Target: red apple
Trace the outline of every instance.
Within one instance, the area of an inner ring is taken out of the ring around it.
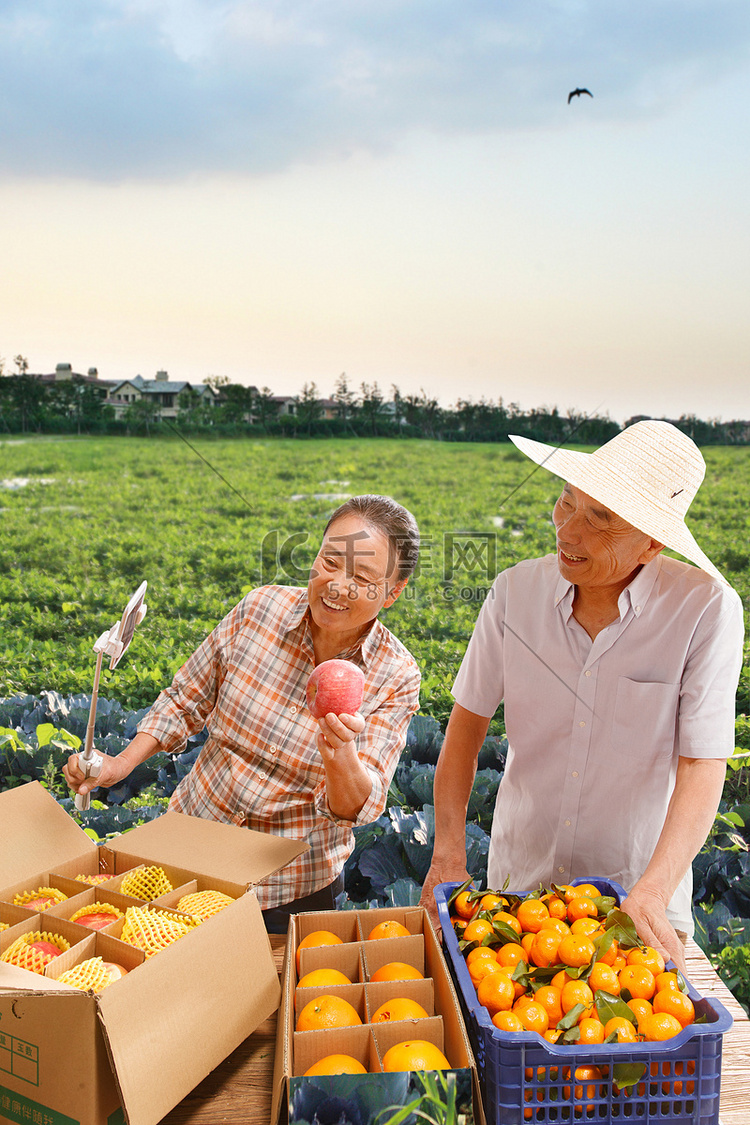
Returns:
[[[103,962],[105,968],[109,971],[110,979],[109,984],[113,983],[116,980],[127,974],[128,970],[118,963],[110,962]]]
[[[365,678],[360,668],[349,660],[333,659],[320,663],[312,672],[307,683],[306,694],[307,703],[313,717],[318,719],[332,712],[337,715],[357,713],[363,699]]]
[[[36,950],[42,954],[47,956],[51,959],[60,955],[62,951],[59,947],[49,942],[41,940],[31,943],[29,948]]]
[[[23,904],[24,908],[41,912],[57,904],[58,900],[47,896],[40,896],[40,897],[29,900]]]
[[[100,930],[117,920],[117,916],[110,913],[102,912],[98,913],[91,913],[80,917],[75,920],[77,924],[93,929]]]

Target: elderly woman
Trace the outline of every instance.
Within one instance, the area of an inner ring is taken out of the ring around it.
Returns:
[[[374,821],[384,810],[388,788],[405,741],[407,726],[419,703],[420,673],[412,656],[378,619],[380,611],[394,604],[418,561],[419,532],[412,514],[388,497],[367,495],[352,498],[336,510],[329,521],[306,588],[271,585],[255,589],[234,607],[186,662],[140,724],[134,740],[115,758],[105,757],[100,775],[85,781],[75,754],[63,770],[73,791],[85,793],[95,787],[115,785],[155,752],[180,753],[189,736],[207,727],[208,737],[193,767],[172,795],[170,809],[307,842],[311,848],[257,888],[269,930],[285,930],[289,914],[300,910],[330,909],[343,885],[343,866],[353,847],[352,826]],[[306,706],[306,683],[315,666],[336,657],[356,663],[365,675],[364,701],[358,714],[329,714],[316,721]]]

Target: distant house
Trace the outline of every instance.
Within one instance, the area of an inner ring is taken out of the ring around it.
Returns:
[[[101,399],[107,399],[110,390],[117,384],[113,381],[99,379],[97,367],[89,367],[86,375],[73,371],[71,364],[63,362],[56,365],[55,372],[50,374],[35,374],[31,376],[46,385],[74,381],[79,384],[90,385]]]
[[[281,396],[273,395],[271,402],[278,404],[278,416],[283,416],[287,415],[291,416],[297,413],[298,398],[295,396]]]
[[[113,406],[116,418],[122,418],[130,406],[139,401],[147,399],[155,405],[158,419],[173,420],[178,416],[181,396],[194,395],[199,399],[213,406],[217,403],[217,394],[213,387],[207,384],[194,385],[187,381],[170,381],[167,372],[162,370],[157,372],[155,380],[145,380],[139,375],[111,386],[107,402]]]

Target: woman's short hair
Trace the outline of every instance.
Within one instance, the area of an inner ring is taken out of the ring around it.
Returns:
[[[359,516],[363,521],[379,531],[387,538],[390,550],[394,553],[398,581],[406,580],[413,572],[418,562],[420,537],[417,523],[411,512],[390,497],[373,494],[367,494],[350,498],[335,510],[328,521],[324,531],[324,535],[339,518],[350,514]]]

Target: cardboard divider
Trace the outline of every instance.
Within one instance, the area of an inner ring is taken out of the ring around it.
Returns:
[[[15,906],[9,903],[0,902],[0,922],[12,927],[18,923],[24,921],[28,918],[29,912],[24,908]],[[0,929],[0,934],[7,932]]]
[[[428,1041],[440,1049],[448,1060],[452,1068],[460,1068],[470,1065],[466,1060],[466,1056],[452,1055],[446,1047],[445,1038],[445,1022],[441,1016],[434,1016],[428,1019],[421,1019],[416,1026],[407,1022],[387,1023],[370,1025],[381,1062],[386,1052],[396,1044],[417,1038]],[[418,1026],[418,1032],[413,1029]]]
[[[65,971],[91,958],[99,956],[106,962],[113,962],[119,964],[129,972],[139,967],[146,960],[144,952],[128,944],[119,941],[102,932],[92,932],[88,938],[48,964],[45,971],[45,976],[55,980]]]
[[[380,1058],[371,1027],[365,1025],[361,1027],[339,1028],[316,1032],[303,1032],[294,1034],[294,1076],[302,1076],[312,1066],[327,1056],[333,1054],[345,1054],[354,1058],[363,1065],[368,1073],[379,1073],[382,1069]]]
[[[401,962],[411,965],[425,976],[429,975],[425,968],[425,944],[424,937],[421,933],[407,937],[399,937],[391,939],[366,941],[362,943],[362,947],[364,962],[365,978],[368,982],[374,973],[385,965],[394,962]]]
[[[71,944],[70,949],[50,961],[45,968],[44,976],[57,979],[60,974],[81,961],[94,955],[95,941],[95,936],[90,930],[76,945]]]
[[[68,891],[61,885],[64,880],[56,873],[43,869],[36,874],[5,887],[0,890],[0,901],[12,905],[20,905],[13,902],[16,895],[33,892],[48,887],[62,892],[70,897]],[[33,909],[22,905],[22,909]]]
[[[434,987],[432,979],[423,980],[406,980],[391,982],[372,982],[365,985],[365,997],[368,1019],[370,1023],[374,1014],[384,1003],[397,998],[404,998],[416,1001],[422,1006],[429,1016],[433,1016],[435,1012],[435,1002]]]
[[[357,923],[356,912],[350,911],[340,912],[317,912],[297,915],[297,927],[298,941],[319,930],[327,930],[339,937],[344,944],[358,942],[360,938]]]
[[[96,889],[106,889],[110,891],[118,890],[121,877],[112,874],[106,881],[95,884],[91,884],[75,878],[77,874],[96,875],[102,874],[102,872],[96,871],[89,872],[76,870],[73,875],[64,874],[57,870],[53,873],[60,879],[60,888],[71,895],[80,892],[81,889],[86,890],[93,888]]]
[[[71,920],[73,914],[77,913],[82,907],[94,906],[98,903],[106,903],[119,909],[123,916],[128,906],[143,904],[143,900],[138,900],[107,890],[101,887],[86,887],[81,893],[61,904],[56,910],[56,916]],[[117,917],[113,915],[111,925],[118,921]],[[74,925],[82,925],[82,922],[75,921]]]
[[[340,969],[353,983],[362,983],[364,979],[364,973],[361,943],[346,943],[340,945],[313,947],[300,950],[300,968],[295,982],[314,969],[328,968]]]

